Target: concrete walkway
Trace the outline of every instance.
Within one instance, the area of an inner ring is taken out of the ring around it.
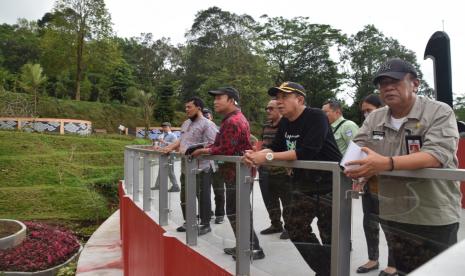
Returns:
[[[123,276],[123,270],[122,251],[120,239],[119,211],[117,211],[108,218],[89,239],[80,255],[77,266],[77,271],[76,275],[81,276]]]
[[[259,185],[254,185],[253,192],[251,197],[253,206],[254,227],[258,235],[261,245],[265,252],[267,258],[252,262],[251,275],[291,275],[295,276],[315,274],[304,261],[293,245],[289,240],[279,240],[279,234],[263,235],[258,234],[263,229],[269,227],[269,218],[260,193]],[[117,212],[106,221],[91,238],[84,248],[78,263],[78,275],[122,275],[121,258],[121,249],[119,239],[119,213]],[[212,232],[200,237],[199,236],[198,245],[191,248],[210,259],[233,274],[235,270],[235,263],[230,256],[223,253],[223,248],[235,246],[235,239],[229,222],[226,220],[224,224],[217,225],[212,221]],[[352,238],[353,250],[351,254],[351,276],[361,275],[355,272],[356,268],[367,261],[366,243],[362,223],[363,215],[361,207],[361,200],[355,199],[352,205]],[[179,233],[174,230],[183,223],[179,202],[179,193],[169,193],[169,207],[171,211],[169,217],[169,224],[165,229],[165,235],[177,237],[181,241],[185,243],[185,233]],[[384,233],[380,232],[380,269],[386,268],[387,260],[387,249]],[[158,191],[152,191],[152,211],[148,214],[154,218],[158,219]],[[464,227],[460,227],[459,232],[459,240],[465,239]],[[379,269],[363,275],[374,276],[379,275]],[[175,162],[175,171],[177,175],[180,170],[179,162]],[[214,201],[212,197],[212,208],[214,208]]]

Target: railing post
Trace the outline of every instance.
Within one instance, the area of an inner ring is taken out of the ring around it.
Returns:
[[[168,155],[163,154],[159,156],[159,171],[158,175],[159,183],[159,224],[162,226],[168,225],[168,216],[169,212],[168,203],[168,181],[169,159],[170,159]]]
[[[339,167],[333,169],[332,173],[333,185],[332,212],[332,229],[331,252],[331,276],[350,276],[350,258],[351,236],[351,197],[346,195],[346,191],[351,190],[351,180],[344,175],[340,170]]]
[[[134,180],[133,171],[134,173],[133,167],[135,152],[132,150],[128,150],[127,172],[127,177],[125,180],[125,189],[128,194],[132,194],[133,178]]]
[[[151,209],[151,192],[150,188],[152,176],[151,169],[152,154],[148,153],[144,153],[143,166],[143,210],[146,211],[150,211]]]
[[[185,158],[186,166],[186,194],[185,192],[186,200],[186,242],[189,246],[193,246],[197,245],[198,229],[196,218],[196,212],[197,208],[196,203],[196,179],[197,167],[196,169],[197,159]]]
[[[236,239],[236,275],[250,275],[250,266],[251,244],[251,209],[250,198],[251,184],[253,180],[250,174],[250,169],[245,164],[237,162],[236,165]]]
[[[136,201],[139,201],[139,196],[140,176],[140,161],[142,158],[138,152],[135,152],[134,154],[133,167],[133,184],[132,188],[133,193],[132,194],[134,203]]]

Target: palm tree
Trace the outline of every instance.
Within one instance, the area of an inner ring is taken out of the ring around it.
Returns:
[[[148,136],[150,126],[150,122],[153,115],[153,112],[155,104],[155,100],[152,94],[146,92],[142,90],[138,90],[137,99],[137,101],[142,108],[143,112],[145,128],[145,133],[144,138],[147,138]]]
[[[38,115],[37,114],[37,108],[39,88],[47,79],[45,75],[43,75],[43,70],[40,64],[33,64],[27,63],[21,67],[20,86],[28,93],[32,94],[34,98],[34,116]]]

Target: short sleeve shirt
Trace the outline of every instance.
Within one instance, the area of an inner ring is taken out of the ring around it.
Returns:
[[[344,155],[350,142],[355,136],[358,133],[359,127],[352,121],[344,119],[342,115],[340,118],[331,124],[331,126],[336,142],[341,153]],[[336,127],[340,124],[339,128]],[[337,128],[335,132],[333,131]]]
[[[202,116],[198,116],[193,122],[189,119],[184,122],[181,127],[180,146],[180,151],[183,155],[185,153],[186,149],[193,145],[199,144],[203,144],[206,146],[213,144],[218,130],[215,124],[209,120]],[[199,163],[199,169],[203,170],[208,168],[211,166],[210,161],[206,160],[200,160]]]

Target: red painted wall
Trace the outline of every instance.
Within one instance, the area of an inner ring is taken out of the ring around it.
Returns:
[[[175,238],[163,236],[164,230],[133,202],[130,197],[126,196],[122,187],[122,183],[120,183],[120,205],[122,240],[123,250],[124,272],[124,276],[137,276],[141,275],[146,276],[179,276],[186,275],[193,276],[197,275],[202,276],[221,276],[232,275],[205,257],[196,252]]]

